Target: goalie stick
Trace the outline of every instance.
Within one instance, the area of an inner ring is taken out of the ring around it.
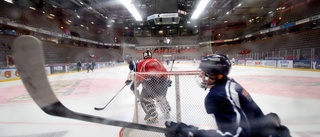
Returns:
[[[106,108],[110,103],[122,90],[126,85],[125,85],[116,93],[118,94],[114,94],[116,95],[103,107],[100,108],[98,107],[93,108],[96,110],[102,110]]]
[[[44,59],[42,43],[40,40],[35,37],[27,35],[23,35],[25,36],[20,36],[14,40],[13,45],[13,54],[16,65],[20,76],[27,90],[32,98],[41,109],[46,113],[50,115],[61,117],[74,119],[101,124],[122,127],[144,130],[165,133],[171,132],[171,130],[164,128],[146,125],[135,123],[128,122],[109,119],[97,116],[76,112],[69,109],[62,104],[55,95],[50,86],[44,67]]]

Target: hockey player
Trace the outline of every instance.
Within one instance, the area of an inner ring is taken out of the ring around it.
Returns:
[[[144,74],[142,75],[138,75],[136,81],[137,79],[137,85],[142,84],[142,89],[140,97],[140,102],[143,109],[146,114],[145,118],[143,119],[148,123],[153,123],[157,122],[158,114],[156,110],[155,102],[153,101],[156,101],[165,117],[165,118],[169,118],[170,116],[171,107],[170,107],[169,103],[166,98],[167,91],[169,86],[171,86],[171,82],[172,81],[168,80],[168,75],[161,74],[155,75],[157,74]],[[145,50],[147,51],[143,52],[143,56],[144,60],[140,61],[138,64],[137,72],[167,72],[166,68],[156,59],[152,58],[152,54],[149,50]]]
[[[177,123],[170,121],[165,122],[165,126],[175,132],[166,134],[166,137],[291,137],[290,133],[287,127],[281,125],[280,120],[277,114],[271,113],[264,115],[260,108],[254,101],[246,90],[233,79],[227,76],[232,65],[230,61],[226,56],[219,54],[214,54],[203,57],[199,66],[201,70],[200,78],[202,82],[201,87],[210,89],[205,99],[205,108],[208,114],[213,115],[217,124],[218,129],[214,130],[201,130],[194,126],[181,123]]]
[[[80,60],[77,62],[77,71],[80,72],[81,70],[82,64]]]
[[[134,82],[132,82],[132,75],[131,73],[132,71],[135,72],[137,71],[137,62],[135,62],[133,58],[130,56],[126,56],[126,60],[129,65],[129,68],[130,72],[127,77],[127,80],[125,82],[126,85],[130,85],[131,82],[130,90],[134,92]]]
[[[87,72],[88,74],[91,69],[91,65],[88,61],[86,64],[87,70]]]
[[[94,60],[91,64],[91,66],[90,71],[91,69],[92,73],[96,65],[96,62]]]

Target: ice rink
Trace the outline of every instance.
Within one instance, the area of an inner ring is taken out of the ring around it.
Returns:
[[[282,123],[289,128],[293,137],[320,137],[320,71],[310,71],[253,67],[237,66],[233,66],[229,76],[232,77],[242,84],[265,113],[274,112],[280,116]],[[58,97],[65,106],[72,110],[83,113],[100,116],[112,119],[131,122],[133,118],[134,104],[134,95],[130,90],[129,85],[125,87],[104,110],[96,111],[93,107],[104,107],[124,85],[129,70],[127,65],[122,65],[108,68],[97,69],[89,73],[85,71],[51,75],[49,77],[50,84]],[[101,137],[118,137],[121,127],[115,127],[51,116],[44,113],[34,102],[30,97],[20,80],[4,82],[0,82],[0,137]],[[187,70],[196,70],[197,66],[191,63],[174,63],[172,71]],[[170,71],[171,64],[168,68]]]

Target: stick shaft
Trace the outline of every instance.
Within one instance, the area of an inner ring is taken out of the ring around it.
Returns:
[[[113,95],[113,97],[105,106],[101,108],[96,107],[93,109],[98,110],[102,110],[108,106],[113,100],[123,89],[126,85],[124,85],[117,93],[117,95],[116,93],[114,97]]]

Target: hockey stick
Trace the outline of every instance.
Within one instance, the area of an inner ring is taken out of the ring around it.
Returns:
[[[98,107],[93,108],[96,110],[102,110],[107,107],[110,103],[122,90],[126,85],[124,85],[112,99],[103,107],[100,108]]]
[[[174,58],[172,63],[170,72],[172,72],[174,62],[175,62]]]
[[[108,125],[130,128],[151,131],[165,133],[172,132],[171,130],[164,128],[146,125],[128,122],[109,119],[97,116],[76,112],[69,109],[62,104],[55,95],[50,86],[44,67],[44,59],[42,42],[34,36],[21,36],[15,39],[13,43],[13,54],[16,65],[20,76],[24,85],[32,98],[41,109],[46,113],[50,115],[67,118],[75,119],[90,122]]]
[[[172,72],[173,68],[173,67],[175,60],[173,58],[173,63],[172,61],[170,72]],[[168,79],[170,79],[170,75],[171,76],[170,74]]]

